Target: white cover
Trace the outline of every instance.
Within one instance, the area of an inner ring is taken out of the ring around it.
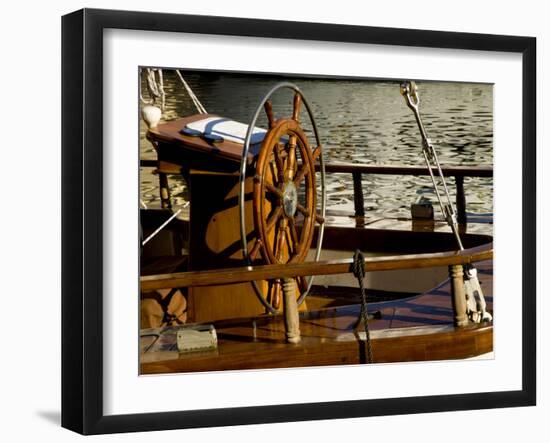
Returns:
[[[206,134],[211,134],[218,135],[229,141],[241,144],[244,144],[247,131],[249,126],[245,124],[221,117],[210,117],[205,119],[196,121],[188,124],[187,127],[191,129],[199,131]],[[251,146],[262,142],[265,136],[266,130],[255,127],[251,137]]]

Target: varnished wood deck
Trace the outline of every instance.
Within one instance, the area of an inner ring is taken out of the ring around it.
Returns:
[[[215,322],[218,339],[218,351],[179,356],[175,348],[175,330],[165,330],[163,339],[172,351],[142,354],[141,374],[151,374],[207,371],[356,364],[364,362],[365,357],[362,328],[357,335],[352,328],[359,313],[359,304],[302,313],[300,324],[302,343],[295,345],[285,343],[283,317],[261,317]],[[439,287],[425,294],[399,301],[369,304],[369,312],[380,311],[381,318],[369,322],[375,363],[455,359],[467,358],[491,352],[493,348],[493,332],[492,323],[458,328],[453,327],[453,315],[449,284],[445,283]],[[492,311],[492,262],[484,262],[477,265],[488,308]],[[144,349],[149,338],[142,338]]]

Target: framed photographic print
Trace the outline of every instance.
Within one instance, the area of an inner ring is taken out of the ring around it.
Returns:
[[[535,401],[535,38],[121,11],[81,10],[63,17],[63,342],[62,425],[80,433],[91,434],[533,405]]]

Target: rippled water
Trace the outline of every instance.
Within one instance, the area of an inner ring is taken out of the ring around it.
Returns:
[[[313,109],[322,141],[326,161],[392,165],[424,165],[419,134],[412,112],[408,109],[399,91],[399,82],[302,78],[285,78],[301,88]],[[493,153],[492,85],[438,82],[418,82],[421,103],[420,108],[428,134],[435,146],[442,165],[492,165]],[[282,80],[282,77],[217,73],[183,72],[185,78],[208,112],[246,123],[250,121],[259,101],[273,85]],[[433,201],[437,212],[436,200],[428,177],[363,175],[363,184],[367,215],[390,217],[409,217],[411,205],[421,194]],[[164,70],[164,83],[166,98],[165,121],[197,113],[174,71]],[[327,177],[329,214],[353,214],[353,188],[350,176],[345,174],[332,174]],[[465,178],[467,213],[492,214],[492,179]],[[150,207],[159,207],[158,180],[147,167],[141,170],[140,192],[142,200]],[[275,117],[290,116],[292,108],[290,90],[276,94],[273,100]],[[170,183],[175,207],[181,207],[186,201],[186,185],[178,176],[171,176]],[[140,121],[140,154],[143,159],[155,158],[154,150],[145,138],[146,126]],[[449,177],[450,190],[454,200],[453,179]],[[257,126],[267,126],[264,115]]]

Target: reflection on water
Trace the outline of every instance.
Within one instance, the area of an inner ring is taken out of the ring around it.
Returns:
[[[419,133],[412,113],[407,107],[399,91],[399,82],[377,81],[290,78],[302,89],[311,106],[319,129],[326,161],[392,165],[423,165]],[[435,146],[442,165],[492,165],[492,137],[493,133],[492,112],[492,85],[433,82],[419,82],[420,108],[428,134]],[[184,72],[185,78],[208,112],[246,123],[250,121],[259,101],[273,85],[282,80],[280,77],[218,73],[204,73]],[[390,217],[406,217],[410,215],[410,205],[421,194],[437,203],[428,177],[363,175],[363,184],[367,215]],[[164,120],[170,120],[197,112],[174,72],[166,70],[164,74],[166,105]],[[328,207],[331,214],[351,214],[353,210],[353,188],[350,175],[332,174],[327,177]],[[492,213],[492,179],[466,178],[465,184],[468,213]],[[148,167],[141,170],[140,192],[142,200],[150,207],[159,207],[158,180]],[[288,90],[273,96],[275,117],[290,116],[292,95]],[[176,208],[186,201],[186,184],[178,177],[172,176],[170,182]],[[140,121],[140,158],[155,158],[154,150],[145,138],[146,126]],[[304,111],[301,112],[306,131],[311,138],[311,130]],[[453,178],[449,178],[450,190],[454,200]],[[263,114],[258,126],[267,127]]]

